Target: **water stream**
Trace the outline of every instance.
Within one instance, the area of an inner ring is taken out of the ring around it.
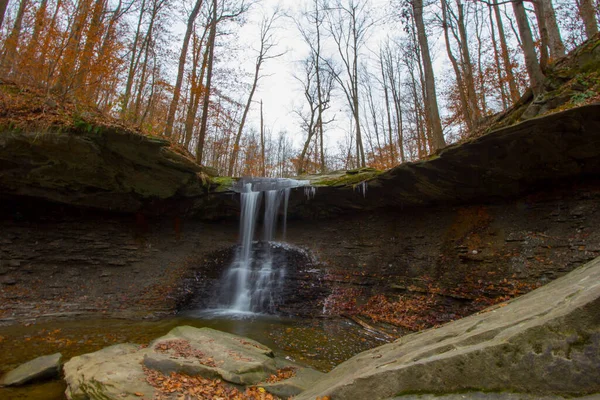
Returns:
[[[176,326],[187,325],[198,327],[208,327],[252,338],[272,348],[277,356],[288,357],[295,361],[325,372],[357,353],[385,343],[382,339],[374,336],[369,332],[345,320],[319,319],[293,319],[270,316],[256,316],[251,319],[233,319],[228,317],[203,319],[196,316],[181,316],[154,321],[133,321],[101,318],[69,321],[56,321],[24,325],[14,325],[0,328],[0,375],[35,357],[61,352],[65,361],[74,356],[95,351],[117,343],[130,343],[147,344],[152,340],[165,334]],[[65,400],[65,383],[59,379],[53,381],[13,388],[0,388],[0,400]]]

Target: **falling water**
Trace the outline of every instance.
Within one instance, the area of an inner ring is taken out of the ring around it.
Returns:
[[[287,213],[289,197],[291,188],[309,185],[309,181],[299,181],[288,179],[256,178],[246,178],[239,181],[234,189],[240,192],[241,204],[240,232],[241,242],[233,262],[224,276],[223,286],[227,291],[226,309],[228,313],[241,315],[259,313],[274,313],[277,294],[281,292],[285,275],[285,265],[276,262],[271,251],[277,228],[277,222],[280,208],[283,199],[283,235],[287,227]],[[262,242],[253,242],[263,195],[265,200],[264,206]]]

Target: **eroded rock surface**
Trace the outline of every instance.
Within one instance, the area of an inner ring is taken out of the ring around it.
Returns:
[[[544,396],[581,396],[600,392],[600,259],[596,259],[565,276],[511,302],[490,308],[479,314],[449,323],[439,328],[408,335],[394,342],[360,354],[341,364],[316,383],[314,387],[298,396],[297,400],[312,400],[319,396],[329,396],[334,399],[382,399],[417,393],[448,394],[464,391],[516,392]]]
[[[255,384],[268,378],[270,374],[276,371],[276,367],[272,350],[253,340],[235,335],[207,328],[198,329],[188,326],[182,326],[174,329],[166,335],[152,342],[149,346],[149,352],[145,354],[143,363],[147,367],[161,372],[167,375],[173,372],[182,373],[190,375],[200,375],[206,378],[220,378],[231,383],[243,385]]]
[[[152,398],[154,394],[154,388],[146,382],[146,377],[141,366],[142,361],[147,349],[141,349],[139,345],[129,344],[118,344],[93,353],[81,355],[73,358],[64,365],[65,380],[67,384],[66,397],[71,400],[87,400],[91,398],[118,399],[131,399],[143,397]],[[139,396],[134,393],[143,394]]]
[[[0,381],[0,386],[16,386],[26,384],[35,381],[37,381],[59,377],[62,357],[61,353],[56,353],[51,355],[38,357],[21,365],[15,369],[7,373]]]

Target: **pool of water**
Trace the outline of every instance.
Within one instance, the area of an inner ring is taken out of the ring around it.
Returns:
[[[325,372],[347,359],[360,352],[385,343],[384,339],[377,337],[349,321],[338,319],[294,319],[255,315],[246,317],[216,313],[183,315],[158,321],[138,321],[107,319],[80,320],[0,327],[0,373],[4,373],[24,362],[43,355],[61,352],[65,361],[74,356],[95,351],[113,344],[122,343],[132,343],[145,344],[180,325],[188,325],[196,327],[208,327],[252,338],[272,348],[276,355],[289,357],[295,361]],[[65,387],[61,380],[12,389],[0,388],[0,400],[22,399],[35,400],[63,400]]]

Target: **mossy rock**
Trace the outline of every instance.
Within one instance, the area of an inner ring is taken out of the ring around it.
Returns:
[[[343,173],[321,176],[316,179],[311,179],[311,185],[316,186],[353,186],[359,183],[373,179],[384,172],[373,168],[362,168],[360,169],[348,170]]]

